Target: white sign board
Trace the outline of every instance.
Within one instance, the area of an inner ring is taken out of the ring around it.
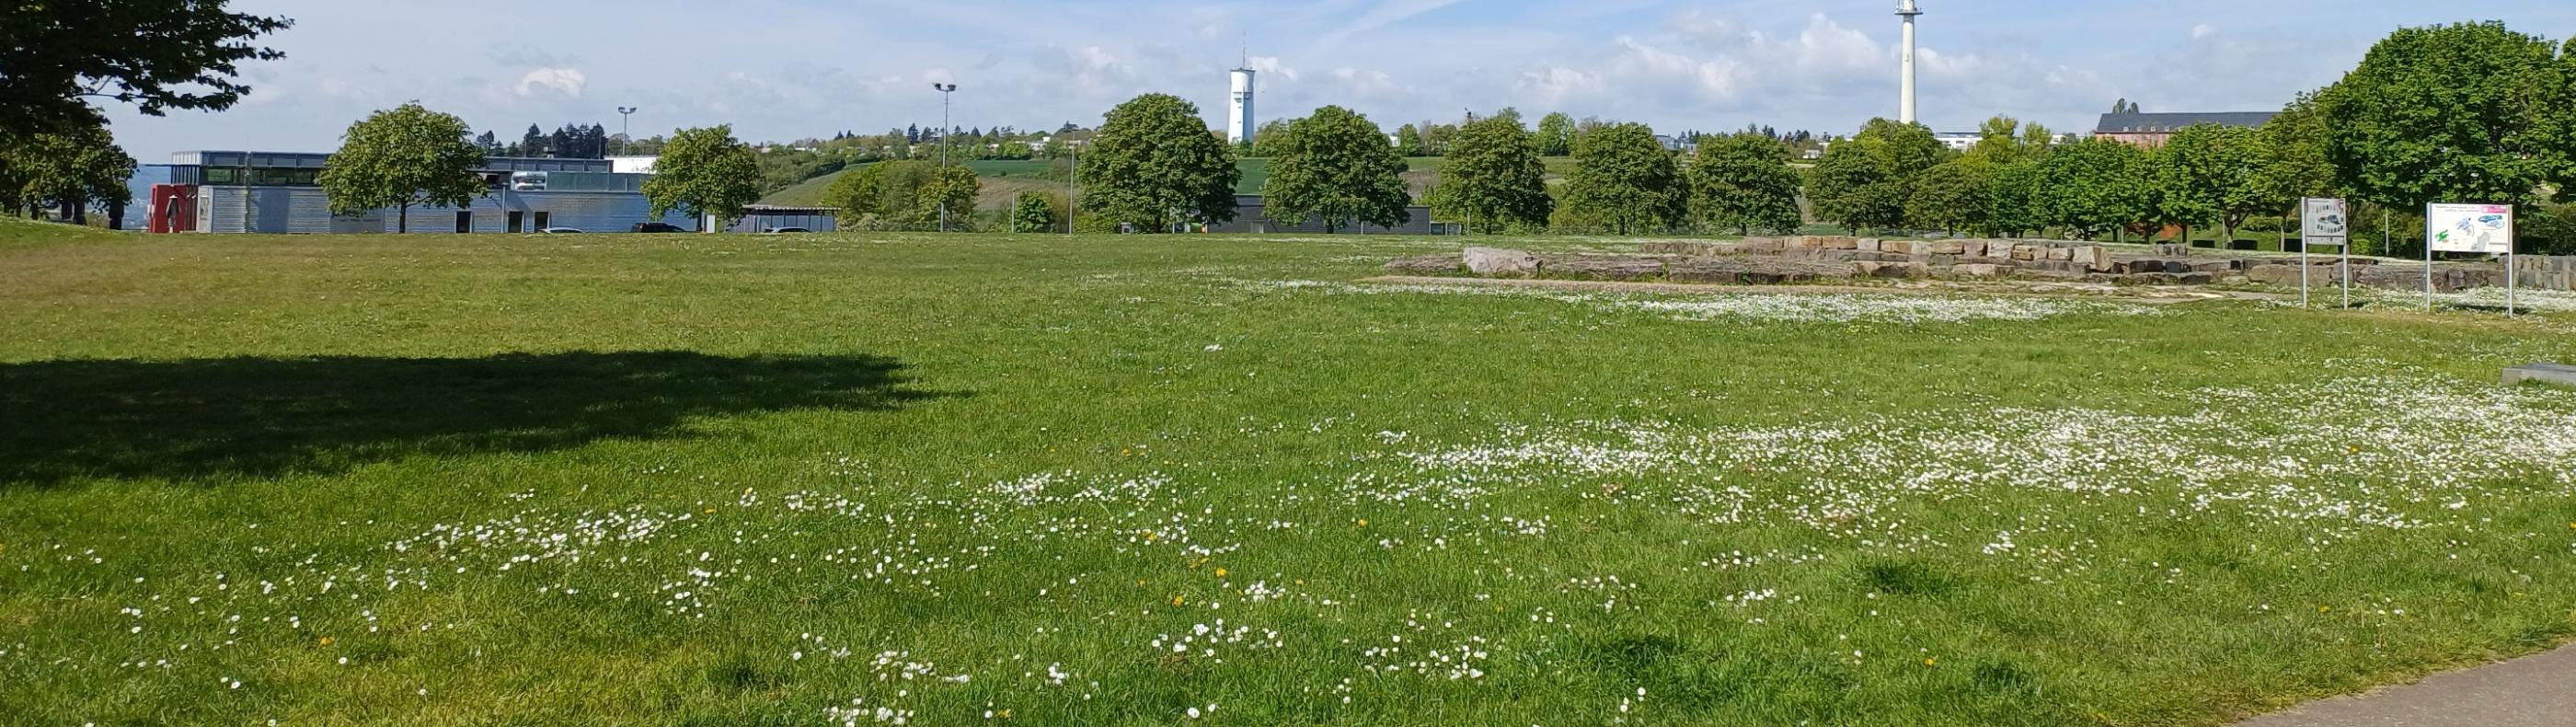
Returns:
[[[2484,254],[2509,254],[2513,237],[2513,211],[2511,205],[2470,204],[2429,204],[2426,209],[2428,249],[2432,251]]]
[[[2341,247],[2347,244],[2349,220],[2345,200],[2325,198],[2307,198],[2302,201],[2301,229],[2304,245],[2321,245]]]

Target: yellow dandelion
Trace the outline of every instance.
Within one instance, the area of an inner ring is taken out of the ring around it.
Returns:
[[[2330,611],[2332,607],[2328,606],[2321,605],[2318,609],[2318,613],[2325,613]]]
[[[1228,570],[1221,567],[1214,570],[1214,575],[1221,578],[1228,576]]]
[[[1927,657],[1923,661],[1924,666],[1928,667],[1932,667],[1936,665],[1936,659]]]
[[[1363,518],[1357,520],[1357,525],[1360,527],[1366,527],[1369,521]]]
[[[716,512],[716,509],[712,507],[704,508],[704,514],[712,514]]]
[[[317,641],[318,645],[323,646],[328,646],[334,643],[334,638],[327,636],[322,636]]]
[[[1172,597],[1170,603],[1174,606],[1180,606],[1184,604],[1185,600],[1183,596],[1176,595]]]

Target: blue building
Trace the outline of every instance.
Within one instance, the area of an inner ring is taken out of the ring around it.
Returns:
[[[222,151],[195,151],[174,153],[166,183],[153,185],[145,197],[149,229],[157,232],[354,233],[396,231],[403,215],[391,207],[352,216],[332,215],[317,179],[329,154]],[[485,181],[486,194],[463,207],[415,206],[408,211],[408,231],[415,234],[535,232],[556,227],[598,233],[627,232],[639,223],[659,222],[687,230],[702,229],[697,219],[676,213],[654,218],[640,189],[648,174],[616,173],[607,159],[488,158],[479,173]]]

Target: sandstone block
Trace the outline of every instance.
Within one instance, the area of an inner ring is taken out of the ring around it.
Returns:
[[[1540,269],[1540,260],[1528,252],[1506,249],[1482,247],[1469,247],[1463,252],[1464,262],[1469,271],[1479,276],[1498,276],[1535,275]]]

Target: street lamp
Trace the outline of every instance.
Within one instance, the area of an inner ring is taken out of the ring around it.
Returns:
[[[943,125],[940,130],[941,150],[941,166],[943,170],[949,163],[948,149],[949,145],[950,109],[950,95],[959,87],[953,83],[933,82],[932,87],[943,95]],[[939,231],[945,233],[948,229],[948,203],[943,186],[943,198],[940,202]]]
[[[624,146],[632,143],[630,120],[631,115],[640,109],[636,107],[621,106],[616,109],[621,115],[621,151],[625,151]]]

